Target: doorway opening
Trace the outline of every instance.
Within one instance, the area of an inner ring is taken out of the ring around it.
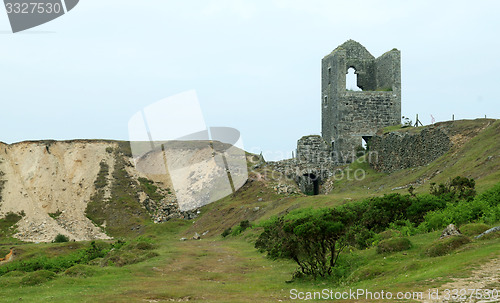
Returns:
[[[308,195],[318,195],[319,193],[319,179],[315,174],[309,173],[307,173],[303,175],[305,180],[304,189],[304,193]]]

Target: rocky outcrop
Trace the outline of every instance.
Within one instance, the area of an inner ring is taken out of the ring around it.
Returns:
[[[492,233],[496,232],[500,232],[500,226],[499,226],[492,228],[486,231],[475,237],[475,239],[477,239],[481,238],[486,235]]]
[[[450,224],[444,229],[440,237],[440,239],[443,239],[452,236],[457,236],[461,235],[461,233],[457,227],[453,224]]]

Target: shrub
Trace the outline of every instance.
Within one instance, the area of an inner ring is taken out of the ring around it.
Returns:
[[[70,239],[66,236],[61,234],[58,234],[54,239],[53,243],[59,243],[68,242],[69,240]]]
[[[391,238],[389,239],[380,241],[377,246],[376,250],[378,254],[396,252],[410,249],[412,245],[410,240],[407,238]]]
[[[331,275],[340,254],[347,245],[350,237],[347,236],[347,224],[352,224],[353,220],[349,212],[342,212],[347,209],[326,209],[303,209],[290,213],[285,216],[272,219],[264,225],[264,231],[259,237],[256,242],[255,247],[262,252],[266,251],[269,257],[274,259],[279,258],[287,258],[296,262],[299,266],[298,270],[303,275],[315,277],[319,276],[323,277]]]
[[[28,274],[24,277],[21,280],[21,284],[31,286],[41,284],[53,279],[57,276],[54,272],[46,270],[39,270]]]
[[[436,187],[436,183],[431,183],[430,191],[432,195],[442,197],[450,201],[460,199],[472,200],[476,194],[475,187],[475,180],[471,178],[471,179],[464,177],[458,176],[444,184],[442,183],[437,186]]]
[[[391,238],[400,237],[402,236],[400,231],[399,230],[389,229],[383,232],[378,234],[378,237],[382,240],[390,239]]]
[[[228,228],[224,230],[221,235],[223,237],[225,237],[231,234],[232,230],[231,228]]]
[[[399,231],[402,236],[410,236],[414,235],[418,233],[418,230],[419,229],[415,228],[414,224],[407,219],[405,220],[398,220],[389,224],[389,228],[395,230]]]
[[[471,237],[476,236],[480,234],[489,229],[489,226],[483,223],[469,223],[471,224],[467,224],[460,227],[460,231],[465,235]]]
[[[234,236],[238,235],[243,232],[247,229],[251,227],[252,226],[250,222],[248,220],[244,220],[240,222],[240,224],[230,233]]]
[[[440,197],[432,195],[421,195],[417,196],[413,199],[411,204],[407,210],[407,218],[412,222],[418,224],[425,220],[424,219],[425,214],[431,211],[442,209],[446,207],[446,201]]]
[[[468,237],[461,235],[457,236],[452,236],[442,239],[434,241],[425,251],[425,255],[430,257],[434,257],[441,256],[448,254],[460,247],[470,242],[470,240]]]
[[[88,277],[93,276],[96,272],[96,270],[92,267],[87,265],[77,264],[67,269],[64,273],[66,276],[77,277]]]

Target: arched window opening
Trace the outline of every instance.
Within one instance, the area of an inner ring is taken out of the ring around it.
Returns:
[[[355,69],[351,67],[351,68],[348,69],[348,72],[346,76],[346,90],[353,91],[362,91],[357,85],[357,74],[355,74]]]

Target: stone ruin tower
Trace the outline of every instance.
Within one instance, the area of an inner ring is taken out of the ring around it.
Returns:
[[[372,55],[359,42],[348,40],[322,59],[322,137],[332,148],[334,161],[341,163],[349,162],[356,147],[362,145],[363,141],[368,142],[378,129],[388,126],[400,124],[401,118],[401,66],[400,51],[395,48],[376,58]],[[346,75],[350,67],[354,69],[357,76],[357,86],[363,91],[346,91]]]

